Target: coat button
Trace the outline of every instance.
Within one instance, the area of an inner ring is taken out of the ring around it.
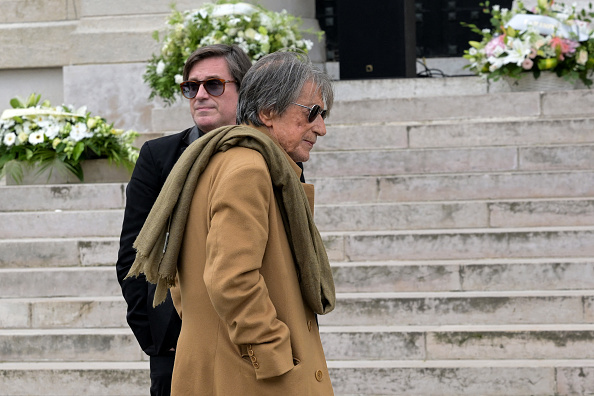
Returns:
[[[319,383],[320,382],[323,380],[323,372],[321,370],[317,370],[315,374],[316,379]]]
[[[257,369],[259,368],[259,363],[255,362],[254,361],[253,366],[256,370]]]
[[[312,327],[312,321],[310,320],[309,319],[307,323],[308,331],[311,331]]]

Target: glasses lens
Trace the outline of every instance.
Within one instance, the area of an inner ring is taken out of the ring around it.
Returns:
[[[319,113],[320,113],[321,109],[319,105],[313,105],[309,113],[308,120],[311,124],[313,122]]]
[[[197,94],[199,88],[199,84],[195,82],[191,81],[186,81],[181,84],[181,86],[182,94],[185,98],[190,99],[194,98]]]
[[[203,82],[205,90],[211,95],[214,96],[219,96],[223,94],[225,86],[225,83],[217,79],[211,79]]]

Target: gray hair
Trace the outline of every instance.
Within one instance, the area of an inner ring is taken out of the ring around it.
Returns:
[[[252,124],[259,127],[264,125],[259,116],[261,111],[270,111],[281,116],[285,112],[291,103],[297,100],[306,82],[312,81],[321,94],[325,109],[330,110],[332,106],[334,95],[330,78],[326,73],[316,69],[307,56],[301,53],[283,51],[269,54],[258,60],[246,74],[239,92],[239,96],[237,108],[237,124]]]

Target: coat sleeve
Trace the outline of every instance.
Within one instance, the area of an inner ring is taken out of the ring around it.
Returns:
[[[210,203],[210,226],[207,239],[204,281],[213,306],[227,326],[230,338],[234,344],[248,346],[257,378],[262,379],[280,376],[294,367],[288,326],[278,319],[275,308],[269,296],[266,283],[259,271],[261,267],[268,240],[269,224],[269,211],[274,209],[276,204],[270,177],[266,163],[260,154],[255,151],[246,149],[234,150],[246,150],[250,153],[241,164],[221,172],[222,176],[212,185]]]

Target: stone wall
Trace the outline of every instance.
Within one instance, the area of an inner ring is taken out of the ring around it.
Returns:
[[[159,44],[151,37],[154,30],[164,30],[166,19],[170,12],[170,1],[164,0],[0,0],[0,110],[9,107],[9,99],[15,96],[27,97],[31,92],[37,92],[54,104],[66,103],[76,106],[86,105],[93,114],[101,115],[120,128],[137,130],[141,132],[156,132],[153,123],[153,111],[164,108],[159,101],[148,101],[149,89],[142,79],[147,60],[159,50]],[[320,29],[315,16],[315,0],[245,0],[275,11],[285,10],[302,18],[304,28]],[[310,55],[314,62],[324,63],[323,43],[313,39],[315,45]],[[178,0],[175,7],[180,10],[198,8],[205,0]],[[172,107],[186,105],[180,102]],[[188,126],[192,123],[188,113]]]

